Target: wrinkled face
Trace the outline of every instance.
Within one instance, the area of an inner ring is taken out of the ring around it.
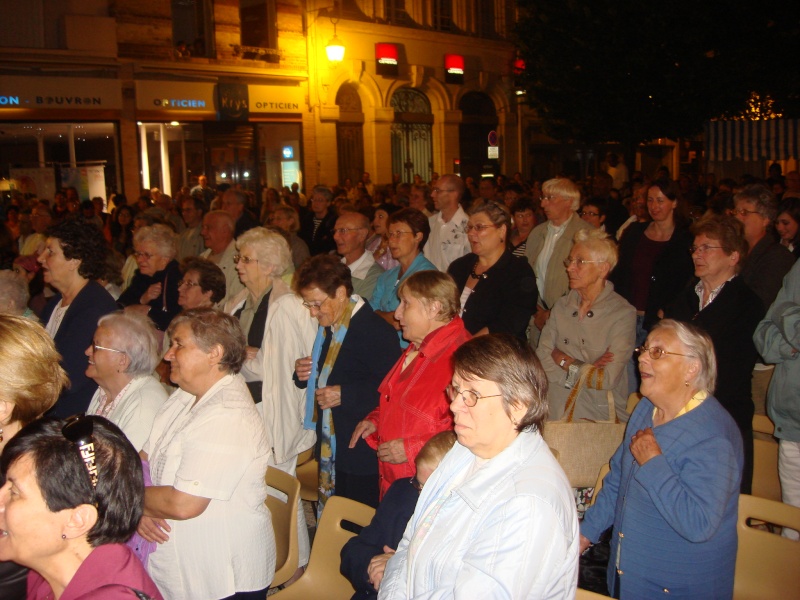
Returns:
[[[582,293],[598,285],[604,280],[608,273],[608,263],[588,262],[597,260],[595,258],[586,246],[582,244],[575,244],[572,249],[568,257],[570,264],[566,268],[569,279],[569,283],[570,289],[577,290]],[[587,261],[582,264],[579,261]]]
[[[267,275],[264,268],[258,260],[258,256],[254,248],[250,245],[243,245],[238,252],[239,258],[236,268],[240,280],[244,285],[253,284],[263,284]]]
[[[677,205],[677,201],[668,199],[659,188],[655,186],[651,186],[647,193],[647,205],[649,213],[653,221],[660,222],[668,221],[673,219],[674,211]]]
[[[418,347],[429,333],[437,327],[435,319],[439,307],[434,303],[426,303],[412,295],[404,288],[399,295],[400,303],[395,311],[394,316],[399,323],[405,339]]]
[[[364,251],[366,239],[369,232],[368,227],[362,227],[363,223],[358,216],[351,213],[346,213],[337,219],[335,227],[334,238],[337,248],[337,253],[342,256],[347,256],[356,253]]]
[[[727,254],[721,246],[720,241],[702,234],[694,238],[694,244],[695,250],[692,254],[692,258],[695,268],[695,276],[705,281],[719,283],[726,280],[734,275],[736,266],[740,259],[738,252]]]
[[[200,285],[200,277],[197,271],[189,270],[184,275],[178,287],[179,296],[178,297],[178,304],[185,310],[196,308],[212,306],[212,291],[210,290],[203,292]]]
[[[781,241],[787,244],[793,241],[797,236],[800,225],[789,213],[785,212],[779,215],[776,221],[776,229],[780,237]]]
[[[436,182],[436,186],[431,189],[431,194],[436,210],[449,210],[457,208],[459,197],[458,191],[453,177],[447,176],[443,176]]]
[[[300,294],[303,300],[304,305],[308,308],[312,316],[318,320],[321,327],[328,327],[338,322],[344,313],[345,308],[349,300],[344,286],[340,286],[332,298],[318,288],[314,287],[301,290]]]
[[[525,210],[514,212],[514,222],[521,237],[527,237],[535,225],[535,216],[532,210],[528,209]]]
[[[174,330],[170,342],[170,347],[163,359],[171,363],[170,380],[183,390],[195,395],[199,392],[198,384],[203,381],[211,369],[217,368],[210,360],[210,355],[198,346],[192,333],[189,323],[183,321]]]
[[[220,216],[218,215],[209,214],[204,217],[201,232],[206,247],[216,253],[223,252],[233,238],[233,234]]]
[[[51,237],[47,239],[44,250],[37,260],[42,265],[44,281],[50,284],[57,289],[61,290],[65,286],[78,270],[81,261],[74,259],[66,259],[64,255],[62,247],[59,240]]]
[[[123,373],[127,367],[127,355],[121,352],[114,352],[119,349],[115,334],[109,327],[101,325],[96,330],[92,342],[84,353],[88,358],[88,366],[85,373],[87,377],[94,379],[98,384],[102,386],[121,370]]]
[[[153,241],[146,240],[135,245],[135,257],[141,274],[151,276],[165,268],[171,259],[160,254],[158,247]]]
[[[761,215],[757,212],[755,203],[747,200],[737,200],[735,203],[735,216],[744,225],[744,237],[748,240],[759,240],[765,235],[770,222],[769,219]]]
[[[572,201],[557,194],[543,194],[541,201],[541,205],[542,209],[549,221],[560,224],[567,220],[572,211]]]
[[[472,227],[467,236],[471,246],[472,252],[480,256],[489,256],[505,246],[506,230],[506,225],[498,227],[494,225],[486,213],[479,213],[469,217],[468,226]]]
[[[647,351],[639,353],[638,362],[641,379],[640,393],[647,397],[657,405],[661,399],[683,396],[686,392],[687,370],[687,357],[671,354],[664,354],[658,359],[652,359]],[[645,346],[649,348],[660,348],[665,351],[680,354],[688,354],[688,349],[681,344],[674,332],[666,329],[655,329],[647,338]]]
[[[408,258],[413,259],[417,255],[423,236],[421,232],[414,234],[410,225],[404,222],[390,224],[388,231],[388,244],[392,257],[396,260],[401,261]]]

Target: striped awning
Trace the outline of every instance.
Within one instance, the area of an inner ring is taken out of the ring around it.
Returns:
[[[784,160],[800,157],[800,119],[773,119],[757,121],[710,121],[705,124],[706,158],[711,161],[720,161],[737,159],[750,160]]]

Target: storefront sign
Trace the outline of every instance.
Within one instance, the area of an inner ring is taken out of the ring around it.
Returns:
[[[249,113],[302,113],[306,106],[304,90],[298,86],[266,86],[252,85],[248,87],[249,99]]]
[[[0,77],[0,112],[4,109],[38,109],[51,110],[55,109],[86,110],[119,110],[123,107],[120,81],[108,79],[13,77]]]
[[[247,84],[220,83],[217,87],[217,93],[219,105],[219,119],[222,121],[247,121],[249,117],[248,88]]]
[[[448,54],[444,54],[445,68],[445,82],[452,84],[464,84],[464,58],[462,55]]]
[[[375,43],[376,65],[376,74],[388,77],[397,77],[399,72],[398,67],[398,63],[399,53],[397,44],[389,43]]]
[[[148,113],[156,112],[161,115],[179,118],[188,114],[205,117],[210,116],[216,117],[217,110],[215,98],[215,85],[208,83],[182,83],[162,81],[136,81],[136,110]]]

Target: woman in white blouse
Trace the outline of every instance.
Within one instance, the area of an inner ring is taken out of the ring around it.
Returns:
[[[149,463],[153,486],[146,489],[144,511],[137,533],[147,540],[158,542],[158,548],[149,556],[148,571],[166,598],[200,600],[263,600],[274,573],[275,543],[269,513],[264,503],[267,493],[264,477],[270,456],[270,447],[263,422],[239,372],[245,357],[245,339],[237,319],[216,310],[202,308],[185,311],[174,319],[169,328],[170,347],[165,357],[171,364],[171,379],[179,388],[167,401],[156,417],[151,434],[140,454]]]
[[[122,430],[136,449],[140,450],[149,436],[154,418],[166,399],[167,394],[160,382],[152,374],[160,359],[154,325],[146,316],[132,313],[117,312],[103,317],[99,320],[92,342],[85,351],[88,361],[86,375],[94,380],[99,387],[92,398],[87,413],[106,417]]]

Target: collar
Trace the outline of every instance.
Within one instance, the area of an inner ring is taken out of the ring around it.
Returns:
[[[548,235],[557,236],[564,232],[567,227],[573,218],[575,214],[573,210],[569,217],[559,226],[555,226],[551,221],[547,220],[547,231]]]

